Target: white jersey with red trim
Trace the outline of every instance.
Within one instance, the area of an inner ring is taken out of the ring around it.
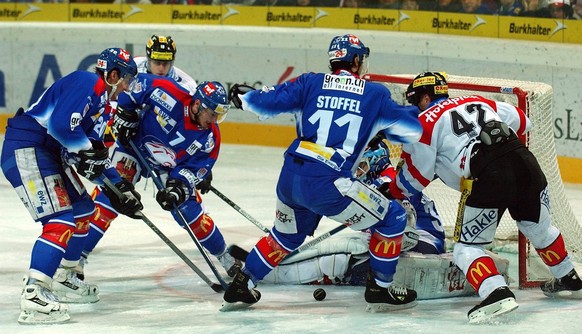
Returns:
[[[437,176],[446,184],[453,189],[460,190],[460,182],[462,177],[470,177],[469,158],[473,146],[479,142],[479,136],[482,126],[487,122],[493,120],[504,121],[520,138],[531,129],[531,122],[522,110],[507,103],[495,101],[479,96],[463,96],[433,101],[428,108],[419,114],[419,119],[423,127],[423,133],[419,142],[403,144],[401,158],[405,161],[397,177],[396,184],[398,188],[404,195],[409,196],[421,191]]]
[[[189,75],[178,67],[172,65],[171,69],[166,76],[173,79],[177,82],[183,87],[189,90],[192,95],[195,93],[197,85],[196,81]],[[148,68],[147,57],[143,56],[134,57],[134,61],[135,61],[138,68],[138,73],[151,73]]]

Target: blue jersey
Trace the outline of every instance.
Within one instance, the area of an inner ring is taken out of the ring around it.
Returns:
[[[370,139],[379,131],[383,131],[388,140],[397,143],[412,143],[418,141],[422,133],[422,129],[418,120],[418,111],[416,107],[402,106],[393,101],[389,90],[381,84],[366,81],[355,76],[348,72],[342,71],[338,74],[309,73],[301,75],[295,79],[269,89],[258,90],[247,93],[241,97],[243,109],[254,112],[262,119],[270,118],[282,113],[290,113],[295,114],[297,137],[286,152],[320,162],[342,175],[349,176],[353,174]]]
[[[75,71],[57,81],[47,89],[33,105],[29,107],[25,114],[34,118],[46,130],[48,135],[52,137],[70,153],[77,153],[81,150],[93,148],[89,139],[101,140],[109,115],[104,112],[107,99],[106,92],[106,84],[97,74],[84,71]]]
[[[152,164],[154,168],[168,173],[170,179],[178,179],[189,185],[192,191],[197,183],[203,180],[214,165],[218,157],[220,145],[220,134],[218,126],[214,123],[209,129],[200,129],[196,123],[190,120],[189,113],[191,108],[192,98],[188,91],[175,81],[169,78],[139,73],[138,81],[131,92],[120,94],[118,98],[118,108],[132,111],[142,109],[138,135],[133,140],[145,158]]]

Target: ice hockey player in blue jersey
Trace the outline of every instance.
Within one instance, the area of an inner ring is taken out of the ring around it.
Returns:
[[[199,84],[193,96],[187,90],[172,79],[153,75],[139,73],[138,81],[131,93],[119,95],[118,110],[114,117],[113,131],[120,136],[112,149],[111,157],[112,163],[125,179],[135,184],[142,177],[149,177],[147,171],[127,144],[130,138],[167,187],[157,193],[156,199],[164,210],[171,211],[178,223],[182,221],[173,210],[175,204],[186,219],[190,228],[205,249],[217,257],[229,275],[233,276],[240,264],[227,252],[224,238],[212,219],[207,213],[197,189],[206,189],[209,184],[209,176],[219,154],[221,139],[218,124],[225,118],[230,106],[225,88],[218,82],[205,81]],[[118,214],[106,195],[100,194],[95,197],[95,204],[99,209],[99,215],[94,215],[84,253],[87,257],[102,237]]]
[[[72,268],[78,264],[86,235],[89,228],[89,219],[96,208],[78,176],[78,174],[98,184],[104,175],[118,186],[126,195],[125,201],[114,199],[118,211],[133,217],[143,207],[131,185],[123,182],[120,176],[110,164],[107,151],[101,139],[109,116],[104,110],[108,100],[115,99],[120,92],[129,89],[137,73],[135,62],[126,50],[118,48],[108,48],[99,55],[95,73],[76,71],[58,80],[47,89],[36,102],[25,111],[21,108],[8,122],[2,151],[1,164],[3,173],[15,189],[34,220],[42,224],[42,232],[33,246],[30,267],[20,301],[21,312],[18,321],[25,324],[59,323],[70,319],[67,303],[91,303],[99,300],[97,286],[78,280]],[[70,167],[76,165],[76,172]]]
[[[260,239],[248,256],[244,268],[239,271],[225,293],[222,312],[250,306],[260,300],[260,292],[254,288],[259,281],[282,261],[285,256],[300,246],[308,235],[313,235],[323,215],[355,230],[372,229],[369,249],[371,270],[366,288],[365,297],[370,311],[385,311],[408,308],[416,306],[416,291],[391,285],[401,248],[401,242],[406,223],[406,213],[398,203],[389,201],[378,191],[356,179],[354,175],[368,143],[380,130],[389,140],[399,143],[410,143],[419,140],[422,132],[417,118],[418,108],[398,105],[385,86],[359,78],[366,70],[369,50],[354,34],[333,37],[328,50],[331,73],[308,73],[274,87],[255,90],[239,85],[233,85],[229,94],[235,106],[253,112],[263,119],[286,113],[295,114],[297,137],[285,152],[284,161],[276,190],[277,202],[275,223],[269,234]]]

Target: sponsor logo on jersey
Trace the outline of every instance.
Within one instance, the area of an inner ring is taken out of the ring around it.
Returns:
[[[193,172],[187,169],[179,169],[181,170],[177,173],[182,176],[186,179],[188,183],[191,188],[194,188],[196,184],[197,184],[199,180]]]
[[[155,106],[153,110],[153,111],[157,116],[156,115],[156,120],[160,125],[165,133],[169,133],[174,128],[177,123],[177,122],[166,113],[163,111],[157,106]]]
[[[549,265],[552,264],[558,264],[562,259],[557,252],[556,252],[552,250],[548,250],[544,251],[539,251],[540,258],[542,259],[544,263]]]
[[[344,91],[360,95],[362,95],[364,91],[365,84],[365,80],[351,76],[340,76],[325,74],[322,85],[322,89],[327,90],[335,90]]]
[[[288,223],[292,222],[292,220],[289,216],[288,214],[281,212],[283,211],[277,210],[276,211],[276,218],[279,222],[284,223]]]
[[[70,122],[70,127],[71,131],[74,131],[75,128],[81,124],[82,116],[80,113],[74,113],[71,115]]]
[[[195,140],[194,142],[190,144],[188,148],[186,150],[187,153],[192,156],[202,148],[202,144]]]
[[[200,168],[196,173],[196,177],[201,178],[203,178],[208,172],[209,171],[205,168]]]
[[[152,93],[150,97],[153,101],[157,103],[162,107],[167,110],[172,110],[175,105],[177,101],[172,97],[164,91],[158,88],[156,88]]]

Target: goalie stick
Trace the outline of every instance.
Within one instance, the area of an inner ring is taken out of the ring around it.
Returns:
[[[176,213],[188,234],[193,241],[206,262],[217,279],[224,290],[228,289],[228,284],[224,280],[218,272],[215,266],[200,243],[195,236],[193,232],[190,228],[185,217],[175,204],[173,210]],[[162,190],[165,188],[162,183],[161,179],[145,159],[141,153],[132,140],[129,140],[129,143],[136,156],[151,177],[158,190]]]
[[[187,256],[166,236],[156,227],[151,220],[149,220],[143,212],[138,212],[141,218],[160,238],[167,245],[205,282],[216,292],[220,292],[226,289],[222,285],[212,282]],[[116,195],[122,199],[126,197],[108,178],[103,178],[104,185],[114,192]]]

